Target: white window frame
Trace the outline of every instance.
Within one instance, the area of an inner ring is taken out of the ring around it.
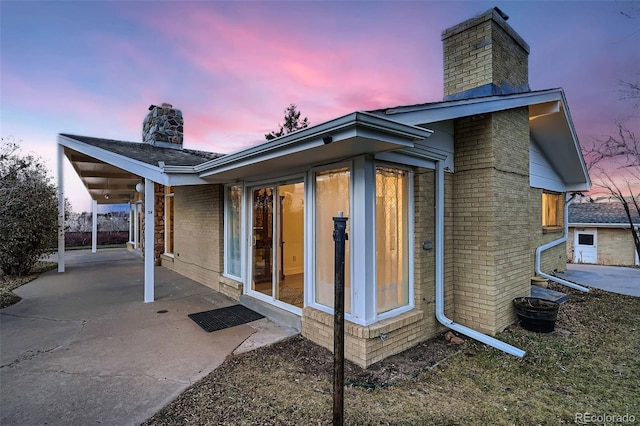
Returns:
[[[164,243],[164,252],[163,254],[170,257],[174,257],[175,247],[175,193],[173,188],[168,186],[163,186],[164,206],[164,237],[163,235]],[[169,242],[169,238],[167,237],[169,234],[169,221],[167,220],[168,214],[169,216],[168,209],[167,198],[171,198],[173,210],[173,215],[171,221],[172,226],[173,224],[173,232],[171,233],[171,237],[173,245],[173,251],[169,252],[168,250]],[[166,188],[171,188],[172,192],[166,194]]]
[[[309,255],[306,260],[309,272],[306,276],[305,305],[333,315],[333,308],[316,302],[315,273],[315,181],[316,173],[328,170],[350,167],[350,225],[349,242],[351,246],[351,253],[360,253],[351,257],[351,305],[349,313],[345,312],[345,319],[356,324],[367,326],[382,320],[394,317],[415,308],[414,257],[415,208],[414,197],[414,174],[412,168],[404,165],[374,160],[369,156],[360,156],[349,162],[336,163],[311,169],[308,178],[309,185],[307,205],[309,205],[306,232],[314,238],[307,238]],[[377,312],[377,286],[375,262],[375,245],[376,239],[375,235],[376,170],[377,166],[402,170],[408,173],[408,269],[409,298],[408,304],[379,314]],[[366,215],[368,209],[370,214]]]
[[[306,238],[307,250],[309,255],[305,263],[305,286],[310,291],[305,291],[305,305],[324,312],[333,314],[333,309],[316,301],[316,282],[315,278],[316,274],[316,241],[315,237],[316,233],[316,211],[315,207],[316,191],[316,174],[330,170],[348,168],[350,173],[349,191],[350,197],[349,202],[350,214],[349,221],[353,221],[353,196],[354,192],[353,183],[353,162],[349,161],[316,167],[310,170],[308,180],[309,184],[309,188],[306,192],[307,196],[306,203],[309,207],[306,212],[306,223],[305,232],[313,238]],[[352,255],[350,261],[351,280],[350,295],[351,305],[348,309],[353,313],[354,287],[353,278],[354,256]],[[348,307],[345,307],[345,319],[355,322],[350,312],[346,312]],[[349,241],[351,241],[351,235],[348,235]],[[350,252],[353,253],[353,245]],[[310,273],[306,274],[307,268]]]
[[[246,238],[245,235],[246,230],[245,221],[245,212],[246,208],[245,203],[246,186],[242,183],[233,183],[224,186],[224,245],[223,250],[224,254],[223,259],[224,264],[223,269],[223,276],[238,281],[242,281],[245,261],[245,246],[244,242]],[[240,205],[240,215],[239,220],[240,230],[240,275],[235,275],[229,272],[229,252],[227,249],[227,241],[230,241],[229,236],[230,234],[229,229],[230,221],[229,206],[230,206],[228,190],[233,186],[238,186],[241,188]]]

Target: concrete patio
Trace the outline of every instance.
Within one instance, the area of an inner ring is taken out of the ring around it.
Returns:
[[[67,273],[50,271],[15,291],[24,300],[0,311],[0,424],[59,425],[84,424],[134,425],[147,419],[192,384],[218,367],[229,354],[253,349],[296,334],[295,330],[279,326],[266,319],[210,333],[205,332],[188,318],[187,314],[234,305],[236,301],[162,267],[156,267],[155,303],[143,303],[143,263],[140,257],[124,249],[107,249],[92,253],[88,251],[67,252]]]

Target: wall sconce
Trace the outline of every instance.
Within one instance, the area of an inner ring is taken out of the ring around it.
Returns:
[[[135,189],[138,193],[143,193],[144,191],[145,186],[143,182],[140,182],[136,184]]]
[[[104,193],[104,198],[108,200],[110,195],[108,194],[110,193],[106,193],[105,195]]]

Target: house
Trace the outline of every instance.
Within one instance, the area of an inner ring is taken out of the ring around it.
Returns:
[[[639,265],[640,263],[631,233],[629,220],[622,204],[617,202],[587,203],[574,203],[569,206],[569,234],[567,248],[567,259],[576,263],[589,263],[607,265]],[[637,233],[640,228],[640,218],[632,205],[631,207],[632,220]]]
[[[228,155],[211,154],[185,149],[182,143],[182,113],[170,105],[152,106],[143,125],[143,144],[64,134],[58,135],[59,163],[68,158],[96,203],[131,202],[133,245],[142,246],[145,259],[145,301],[153,301],[153,266],[157,263],[232,297],[267,316],[292,323],[310,340],[331,349],[333,344],[333,217],[342,211],[347,218],[345,357],[364,367],[406,349],[449,328],[520,357],[524,352],[492,337],[516,320],[511,299],[530,294],[530,277],[566,268],[566,194],[589,189],[590,181],[562,89],[531,91],[528,84],[528,44],[506,23],[507,17],[497,7],[444,31],[444,101],[352,113]]]

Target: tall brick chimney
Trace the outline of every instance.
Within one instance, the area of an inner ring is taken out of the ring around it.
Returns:
[[[143,142],[151,145],[176,149],[182,149],[183,145],[183,117],[181,111],[173,108],[171,104],[163,103],[161,106],[151,105],[148,113],[143,122],[142,138]]]
[[[519,93],[529,91],[528,76],[528,64],[529,46],[507,22],[508,16],[496,7],[443,31],[441,37],[444,49],[444,100],[453,100],[500,94]]]

